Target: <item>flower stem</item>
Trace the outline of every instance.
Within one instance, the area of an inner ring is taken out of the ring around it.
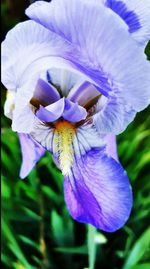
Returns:
[[[45,269],[49,268],[49,263],[47,255],[46,245],[45,238],[45,233],[44,216],[44,204],[43,195],[41,189],[41,184],[39,178],[38,181],[38,191],[39,207],[39,213],[41,217],[41,220],[39,224],[40,224],[39,229],[39,239],[40,249],[42,256],[42,268],[40,269]]]
[[[88,225],[88,257],[89,269],[93,269],[95,268],[96,254],[96,245],[95,240],[96,228],[90,225]]]

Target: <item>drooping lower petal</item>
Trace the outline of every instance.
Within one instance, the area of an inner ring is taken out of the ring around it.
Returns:
[[[36,120],[34,124],[32,132],[30,133],[31,137],[39,143],[42,147],[51,152],[52,152],[53,142],[53,135],[54,137],[53,129],[51,127],[44,124],[43,124],[37,117]]]
[[[73,166],[71,175],[65,178],[64,186],[65,198],[70,213],[74,219],[80,222],[87,223],[91,224],[99,229],[109,232],[112,232],[120,228],[124,225],[128,218],[130,214],[132,205],[132,194],[131,187],[129,183],[127,175],[120,164],[110,157],[107,156],[104,152],[97,149],[92,149],[87,155],[83,156],[80,160],[76,160],[76,164]]]
[[[107,155],[112,157],[114,160],[118,161],[117,147],[116,136],[111,134],[107,134],[109,135],[105,135],[103,138],[103,142],[104,140],[106,144],[106,151]]]
[[[22,157],[22,163],[20,172],[20,176],[21,178],[25,178],[30,172],[34,167],[36,164],[44,154],[45,153],[45,149],[39,144],[35,141],[34,141],[30,135],[22,133],[18,133],[21,147]]]
[[[54,133],[52,144],[52,151],[54,158],[59,165],[58,166],[61,170],[64,176],[65,175],[69,175],[71,170],[71,168],[74,164],[76,159],[79,159],[83,157],[81,156],[85,154],[92,148],[104,148],[106,142],[104,142],[96,131],[96,130],[93,126],[89,124],[85,124],[82,126],[78,126],[78,127],[73,123],[64,120],[60,120],[54,124],[54,128],[52,129],[53,135]],[[47,134],[46,137],[48,136],[49,138],[49,132],[52,130],[47,130]],[[37,134],[36,132],[34,137],[38,138]]]

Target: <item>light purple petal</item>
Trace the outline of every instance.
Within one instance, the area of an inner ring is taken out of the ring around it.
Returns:
[[[33,94],[33,98],[37,100],[41,104],[44,106],[48,105],[57,101],[60,99],[60,95],[56,89],[56,88],[51,85],[45,81],[41,79],[39,79],[36,86],[35,90]]]
[[[32,91],[29,90],[33,87],[34,89],[34,85],[31,83],[28,84],[28,83],[24,85],[24,87],[18,89],[15,96],[15,101],[13,114],[12,123],[12,127],[13,131],[16,131],[20,133],[30,133],[33,128],[35,120],[35,115],[29,102],[32,96]]]
[[[30,137],[30,135],[21,133],[18,133],[21,147],[22,157],[22,164],[20,172],[20,176],[21,178],[25,178],[30,172],[34,167],[36,164],[44,154],[45,153],[45,149],[39,144]]]
[[[74,139],[74,143],[73,148],[74,146],[75,155],[77,159],[81,158],[81,157],[91,150],[91,148],[104,148],[105,146],[105,141],[103,141],[103,137],[99,135],[94,125],[86,122],[86,123],[80,126],[76,129],[76,135]]]
[[[39,110],[37,110],[36,115],[37,116],[39,120],[46,122],[53,122],[62,117],[66,120],[70,121],[71,122],[78,122],[86,118],[87,114],[86,110],[82,107],[77,104],[72,102],[66,98],[61,98],[61,99],[54,103],[46,107],[40,106]]]
[[[90,101],[96,97],[100,96],[100,93],[90,82],[86,81],[83,84],[82,82],[79,86],[78,84],[74,86],[71,90],[68,95],[68,98],[73,102],[78,102],[80,105],[85,106]]]
[[[73,72],[76,70],[72,69],[71,70],[71,65],[70,67],[68,63],[68,67],[67,65],[63,68],[62,69],[58,68],[52,68],[48,70],[48,75],[50,83],[57,86],[60,90],[60,91],[63,96],[67,96],[71,88],[77,83],[82,80],[83,82],[84,78],[83,76],[81,77],[82,74],[78,72],[78,73]]]
[[[64,187],[65,197],[66,202],[71,215],[76,220],[80,222],[87,223],[91,224],[97,228],[109,232],[113,232],[117,230],[123,226],[127,220],[130,214],[132,205],[132,194],[131,187],[129,183],[128,178],[125,172],[119,163],[114,160],[98,150],[99,149],[95,149],[90,151],[87,155],[83,156],[82,159],[78,160],[72,169],[72,175],[69,177],[65,177]]]
[[[110,8],[122,18],[128,26],[129,28],[129,32],[132,33],[133,38],[139,42],[141,44],[146,45],[150,38],[150,1],[148,0],[105,0],[105,5]]]
[[[58,59],[60,56],[65,59],[65,53],[70,51],[70,47],[67,42],[57,35],[51,32],[42,26],[33,21],[30,20],[25,22],[17,24],[13,29],[9,31],[5,39],[2,44],[2,81],[6,88],[10,90],[15,90],[20,87],[25,83],[30,80],[36,75],[37,78],[39,78],[41,72],[48,69],[52,67],[57,67],[61,68],[63,59]]]
[[[78,122],[85,119],[87,115],[87,113],[85,109],[86,108],[84,108],[76,103],[71,102],[69,99],[65,98],[65,105],[63,115],[62,113],[63,118],[67,120],[67,121],[74,122]]]
[[[148,62],[146,64],[146,57],[138,46],[135,41],[131,39],[128,29],[123,20],[112,11],[96,1],[91,2],[78,0],[66,1],[55,0],[50,3],[40,2],[35,6],[32,4],[26,12],[37,21],[43,24],[45,27],[32,21],[30,21],[19,24],[9,32],[2,46],[2,80],[5,86],[14,90],[19,87],[32,78],[36,83],[40,75],[41,71],[46,70],[52,67],[62,67],[65,60],[69,66],[73,66],[95,82],[99,88],[100,92],[111,98],[113,95],[117,102],[121,99],[123,103],[121,110],[126,120],[121,120],[114,125],[114,120],[110,118],[114,113],[104,113],[109,115],[110,120],[108,123],[108,130],[116,134],[125,129],[128,123],[133,119],[133,114],[129,111],[139,111],[145,108],[150,102],[150,66]],[[13,126],[14,130],[22,132],[28,132],[32,125],[31,119],[29,122],[29,129],[26,122],[31,118],[33,122],[33,114],[27,115],[27,111],[31,112],[27,106],[23,104],[23,109],[16,104],[17,110],[13,113],[19,121],[13,119]],[[104,131],[104,119],[100,128]],[[28,89],[33,93],[36,87]],[[24,116],[21,120],[19,113]],[[26,114],[28,119],[24,119]],[[25,108],[25,113],[22,112]],[[89,19],[87,21],[87,14]],[[112,99],[108,101],[112,102]]]
[[[113,134],[109,134],[103,137],[103,141],[105,141],[106,145],[106,152],[108,156],[110,156],[117,161],[118,161],[117,147],[116,136],[112,135]]]
[[[15,103],[15,95],[16,93],[12,91],[7,91],[6,96],[6,100],[4,104],[4,115],[12,120],[13,116],[13,112]]]
[[[39,121],[37,117],[36,120],[36,121],[33,128],[32,132],[30,133],[31,137],[39,143],[42,147],[51,152],[52,152],[53,138],[54,134],[54,130],[50,126],[43,124],[40,120]]]
[[[106,142],[98,133],[93,125],[85,123],[85,124],[78,126],[75,131],[75,135],[72,136],[74,137],[70,137],[72,142],[69,147],[70,149],[69,153],[75,152],[74,153],[74,158],[81,159],[83,154],[84,155],[92,148],[105,148]],[[45,140],[49,140],[46,138],[51,136],[48,134],[53,131],[52,130],[42,131],[41,127],[39,132],[38,128],[34,133],[35,133],[35,139],[41,137],[41,141],[43,141],[42,145],[47,144],[47,148],[49,148],[51,143],[50,143]],[[58,148],[59,147],[58,140],[57,132],[55,137],[55,130],[53,130],[54,137],[53,138],[52,143],[53,155],[58,161],[60,157],[60,156]],[[40,133],[41,131],[41,135]]]
[[[118,98],[114,96],[113,96],[109,98],[105,98],[103,95],[99,100],[97,105],[97,109],[96,112],[93,117],[93,121],[97,129],[100,134],[107,133],[119,134],[120,133],[124,131],[124,130],[128,125],[134,118],[136,114],[136,111],[131,108],[130,106],[125,104],[123,98]]]
[[[114,12],[97,1],[74,0],[70,1],[53,0],[51,3],[40,2],[32,5],[27,9],[26,13],[28,16],[65,39],[75,46],[77,51],[73,54],[68,54],[66,59],[71,60],[75,67],[94,81],[99,88],[100,92],[107,96],[113,95],[122,98],[123,102],[134,110],[139,111],[145,108],[150,102],[150,65],[147,61],[143,51],[134,39],[132,39],[127,26],[122,19]]]
[[[123,19],[128,26],[129,28],[129,32],[132,33],[140,29],[141,27],[138,17],[134,11],[134,10],[128,8],[126,4],[126,1],[114,0],[106,0],[106,1],[105,5],[111,9]],[[135,0],[134,1],[135,3]]]
[[[61,99],[54,103],[50,105],[45,107],[45,108],[41,106],[40,107],[38,111],[36,112],[36,116],[42,121],[47,122],[51,122],[55,121],[59,118],[60,118],[63,113],[64,109],[64,98],[61,98]]]

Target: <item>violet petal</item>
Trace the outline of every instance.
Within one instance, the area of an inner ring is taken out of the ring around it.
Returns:
[[[65,197],[66,202],[71,215],[76,220],[80,222],[91,224],[97,228],[109,232],[113,232],[117,230],[123,226],[129,217],[131,211],[132,203],[132,194],[131,187],[129,183],[127,175],[120,164],[113,159],[109,157],[101,151],[97,149],[93,149],[86,155],[81,157],[83,158],[76,161],[72,169],[72,173],[69,177],[65,177],[64,187]]]
[[[20,177],[23,178],[24,178],[29,174],[36,164],[44,154],[45,153],[45,149],[39,144],[30,137],[30,135],[22,133],[18,133],[19,138],[21,147],[22,157],[22,163],[20,173]]]

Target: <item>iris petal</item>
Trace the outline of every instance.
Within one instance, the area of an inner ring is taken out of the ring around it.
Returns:
[[[105,98],[103,95],[99,100],[97,106],[96,112],[93,116],[93,121],[96,126],[96,127],[100,134],[107,134],[111,133],[116,135],[124,131],[125,129],[128,125],[134,118],[136,114],[136,111],[129,105],[124,103],[124,99],[113,96],[109,98]]]
[[[113,10],[116,14],[117,14],[125,21],[129,28],[129,32],[132,33],[140,29],[141,27],[140,23],[136,14],[133,10],[128,9],[125,3],[125,1],[115,0],[106,0],[106,6]]]
[[[70,42],[71,46],[74,46],[75,50],[74,54],[66,54],[66,59],[73,63],[74,67],[83,73],[88,77],[95,82],[100,92],[109,98],[113,96],[116,102],[120,102],[120,98],[125,105],[121,107],[124,118],[128,118],[128,120],[122,120],[122,127],[119,121],[115,124],[116,130],[113,125],[113,132],[116,134],[124,130],[129,123],[133,120],[135,113],[145,108],[150,103],[150,66],[146,59],[146,57],[137,42],[131,38],[131,35],[128,31],[128,27],[120,17],[114,12],[102,4],[98,1],[89,1],[73,0],[69,2],[67,1],[55,0],[49,3],[42,2],[38,4],[32,4],[26,11],[26,13],[29,17],[66,40]],[[130,114],[129,107],[131,111],[131,117],[128,115]],[[89,19],[87,21],[87,15]]]
[[[8,33],[5,39],[2,44],[2,81],[6,88],[10,90],[16,90],[19,86],[19,88],[25,83],[34,77],[36,83],[39,78],[42,71],[48,72],[46,71],[52,67],[57,67],[61,68],[63,64],[65,57],[65,53],[70,50],[68,43],[56,34],[49,31],[41,25],[40,25],[33,21],[29,20],[18,24],[11,30]],[[61,55],[61,59],[57,58]],[[32,91],[35,89],[29,89]]]
[[[22,157],[22,163],[20,172],[20,176],[21,178],[25,178],[30,172],[34,167],[39,160],[44,154],[45,153],[45,149],[39,144],[31,138],[31,136],[27,134],[19,133],[19,138],[21,147]]]
[[[88,81],[84,81],[79,84],[76,84],[71,90],[68,95],[68,98],[73,102],[77,102],[81,105],[85,107],[89,102],[95,98],[100,96],[100,92],[90,83]]]
[[[41,121],[36,118],[35,124],[34,124],[32,132],[30,133],[31,137],[35,140],[41,145],[42,145],[42,147],[51,152],[52,152],[53,138],[53,134],[54,136],[53,130],[50,126],[44,125]]]
[[[72,72],[75,70],[71,70],[69,65],[67,66],[66,64],[66,67],[62,69],[58,68],[52,68],[48,70],[48,74],[49,82],[51,83],[60,89],[60,91],[63,96],[67,96],[71,88],[82,79],[83,80],[83,78],[81,76],[81,74],[79,74]]]
[[[61,98],[61,99],[54,103],[49,105],[50,106],[42,107],[44,106],[40,106],[39,110],[36,112],[36,116],[37,116],[39,120],[46,122],[51,122],[55,121],[62,116],[64,109],[64,98]]]
[[[45,81],[41,79],[38,79],[38,81],[35,90],[33,94],[33,96],[30,102],[32,103],[36,102],[34,103],[40,104],[44,106],[48,105],[57,101],[60,99],[60,96],[57,90],[51,85]]]
[[[7,91],[5,104],[4,105],[4,112],[5,116],[11,119],[13,118],[13,113],[15,102],[15,92],[11,91]]]
[[[108,0],[104,1],[106,5],[119,15],[126,23],[128,25],[130,33],[132,33],[133,38],[139,42],[140,44],[145,45],[149,41],[150,37],[150,1],[148,0]]]
[[[87,115],[87,113],[85,109],[86,108],[84,108],[76,103],[71,102],[69,99],[65,98],[65,106],[63,114],[63,118],[71,122],[75,122],[76,123],[82,120],[86,120],[85,119]]]
[[[37,116],[39,120],[46,122],[53,122],[62,117],[66,120],[72,122],[78,122],[85,119],[87,115],[87,113],[85,109],[77,104],[72,102],[66,98],[61,98],[61,99],[54,103],[46,107],[40,106],[39,110],[37,110],[36,115]]]
[[[106,152],[108,156],[110,156],[117,161],[118,161],[117,146],[116,136],[111,134],[107,135],[106,134],[103,138],[104,142],[105,140],[106,146]]]
[[[104,152],[97,149],[93,149],[84,156],[82,156],[82,159],[77,160],[72,169],[72,175],[65,177],[64,187],[65,197],[66,202],[70,213],[74,219],[84,223],[89,223],[98,228],[99,229],[109,232],[112,232],[122,227],[125,223],[130,215],[132,203],[132,194],[131,187],[129,183],[128,178],[125,172],[119,163],[113,159],[107,156]]]

